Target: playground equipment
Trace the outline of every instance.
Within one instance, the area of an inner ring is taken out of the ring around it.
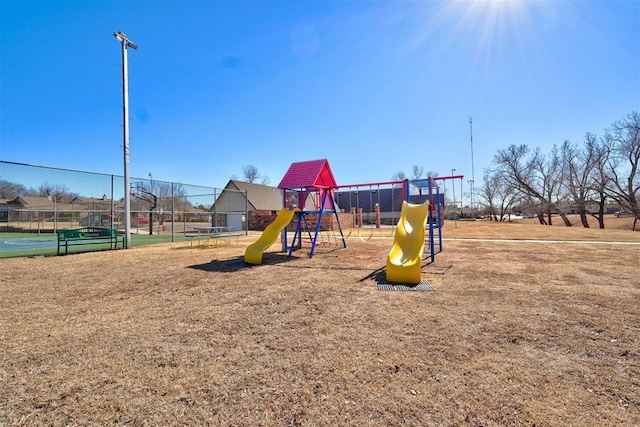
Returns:
[[[361,241],[369,241],[372,237],[375,229],[380,229],[387,225],[392,235],[397,223],[402,201],[407,200],[408,196],[409,180],[398,181],[343,185],[338,186],[334,194],[335,199],[341,210],[351,213],[357,236]]]
[[[261,264],[263,252],[277,239],[277,235],[281,232],[282,250],[292,256],[293,250],[302,248],[303,239],[311,243],[309,258],[313,257],[316,245],[332,241],[328,231],[333,231],[333,240],[337,245],[341,240],[342,247],[346,248],[346,241],[340,223],[339,209],[346,210],[353,215],[354,224],[358,229],[358,237],[364,241],[370,240],[373,234],[373,227],[380,228],[382,221],[391,219],[390,225],[395,224],[395,209],[402,199],[402,206],[392,249],[387,262],[389,281],[409,283],[418,283],[420,279],[420,261],[428,241],[431,261],[435,260],[436,249],[435,240],[437,236],[440,251],[442,251],[442,213],[441,208],[444,203],[444,196],[433,182],[437,180],[462,179],[462,175],[436,178],[345,185],[337,186],[327,159],[293,162],[277,187],[282,191],[284,208],[273,223],[269,225],[259,240],[247,248],[245,259],[246,263]],[[296,226],[291,245],[288,247],[287,226],[296,216]],[[322,240],[323,219],[328,216],[335,218],[339,238],[333,224],[324,224],[327,240]],[[363,235],[360,230],[366,221],[363,209],[367,204],[369,208],[366,218],[370,226],[369,236]],[[410,184],[418,188],[418,194],[410,194]],[[425,227],[429,232],[425,241]]]
[[[367,221],[369,224],[369,231],[370,231],[368,236],[362,236],[361,231],[364,226],[363,214],[364,206],[360,204],[360,191],[356,190],[356,209],[358,213],[359,222],[357,228],[358,232],[358,236],[361,241],[368,241],[372,238],[373,234],[373,228],[371,218],[371,216],[375,214],[373,202],[374,198],[371,184],[369,187],[369,204],[367,214]],[[377,200],[375,207],[379,209],[380,203],[380,192],[376,190]],[[379,227],[379,217],[375,219],[378,221],[378,229]],[[379,191],[379,185],[378,188]]]
[[[341,226],[334,194],[337,185],[327,159],[314,160],[292,163],[278,186],[283,192],[283,204],[286,208],[293,200],[297,201],[299,210],[296,214],[297,218],[296,230],[288,253],[290,257],[294,249],[302,247],[303,233],[307,235],[311,245],[309,259],[313,256],[316,246],[320,241],[323,219],[327,215],[334,216],[343,246],[346,249],[346,243]],[[282,232],[283,251],[287,251],[287,228],[285,227]],[[313,205],[313,209],[306,209],[307,204]]]
[[[421,277],[420,273],[422,256],[423,256],[425,245],[425,231],[430,203],[427,201],[421,204],[411,204],[405,201],[402,206],[400,218],[397,227],[393,245],[388,256],[386,266],[386,281],[393,283],[416,284],[420,283]]]
[[[455,175],[442,177],[431,177],[423,179],[419,179],[410,181],[413,186],[417,187],[419,191],[418,199],[421,203],[426,199],[429,203],[428,228],[428,237],[430,257],[432,262],[435,260],[436,248],[435,240],[438,239],[438,248],[437,252],[442,252],[443,248],[442,239],[442,207],[444,204],[444,194],[440,194],[440,188],[437,184],[437,181],[442,181],[456,179],[462,179],[463,175]],[[426,194],[422,193],[426,188]]]
[[[261,264],[264,251],[277,241],[278,236],[286,226],[290,223],[296,213],[300,210],[296,208],[294,209],[282,208],[275,220],[267,226],[258,240],[246,248],[244,259],[245,263],[250,264]]]
[[[262,253],[277,240],[277,235],[281,232],[282,252],[288,251],[290,257],[295,247],[302,248],[302,233],[306,233],[311,243],[309,258],[313,256],[316,245],[320,242],[323,217],[334,214],[342,245],[346,249],[346,241],[340,225],[340,220],[333,195],[333,191],[337,186],[327,159],[316,160],[292,163],[278,186],[283,196],[283,208],[274,222],[267,227],[258,241],[248,247],[245,253],[245,262],[252,264],[258,264],[262,262]],[[287,247],[287,226],[292,220],[295,215],[297,217],[295,233],[290,247]],[[305,210],[306,205],[313,205],[313,209]],[[334,232],[334,241],[338,240]]]

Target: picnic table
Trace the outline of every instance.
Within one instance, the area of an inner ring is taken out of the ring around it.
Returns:
[[[192,231],[185,233],[185,237],[190,238],[190,244],[192,247],[195,239],[198,246],[202,245],[211,246],[212,241],[216,247],[221,242],[231,243],[233,237],[237,243],[239,238],[243,234],[239,232],[234,232],[234,227],[230,226],[213,226],[211,227],[195,227]]]

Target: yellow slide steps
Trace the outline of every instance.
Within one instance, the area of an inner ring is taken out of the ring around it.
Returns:
[[[389,253],[386,268],[386,281],[392,283],[415,284],[419,284],[421,279],[421,262],[424,251],[425,231],[427,221],[429,206],[428,202],[421,204],[411,204],[404,201],[402,207],[400,219],[397,228],[392,248]]]
[[[291,221],[295,213],[299,211],[298,207],[292,210],[283,207],[279,213],[276,219],[270,224],[266,228],[258,240],[247,247],[244,258],[245,263],[254,265],[261,264],[264,251],[274,243],[275,243],[280,233]]]

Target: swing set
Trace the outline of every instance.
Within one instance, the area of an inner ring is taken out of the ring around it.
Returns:
[[[345,185],[338,186],[335,193],[335,198],[340,209],[351,214],[353,226],[357,231],[358,238],[362,241],[368,241],[373,237],[374,229],[381,229],[388,225],[391,234],[394,233],[402,203],[406,198],[407,181],[392,181],[388,182],[381,182]]]
[[[353,225],[357,228],[359,240],[368,241],[373,237],[374,222],[371,218],[375,215],[375,228],[380,228],[382,219],[390,218],[386,212],[391,212],[390,221],[391,234],[395,234],[395,228],[399,219],[396,215],[396,207],[400,207],[403,201],[420,204],[429,200],[428,229],[424,245],[428,245],[431,261],[435,261],[435,254],[443,251],[442,235],[444,195],[440,190],[439,181],[463,179],[464,175],[453,175],[441,177],[433,177],[422,179],[338,186],[337,189],[348,189],[348,193],[338,192],[336,198],[340,207],[346,207],[348,197],[348,205],[354,217]],[[367,221],[369,225],[369,236],[364,235],[361,231]],[[418,194],[410,195],[409,185],[417,189]],[[363,209],[368,203],[369,209],[365,219]],[[391,203],[385,203],[389,198],[390,191]],[[380,188],[386,185],[391,185],[391,188]],[[394,192],[399,196],[397,201]],[[398,217],[401,209],[397,209]]]

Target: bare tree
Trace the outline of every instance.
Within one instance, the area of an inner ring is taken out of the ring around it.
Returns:
[[[614,123],[611,129],[605,132],[605,139],[611,144],[612,150],[607,169],[611,179],[608,184],[607,191],[614,200],[624,209],[631,213],[634,217],[634,231],[640,216],[640,113],[632,112],[623,119]]]
[[[604,202],[605,198],[602,193],[598,194],[596,182],[598,166],[602,164],[602,158],[606,153],[601,148],[597,141],[597,136],[587,132],[583,149],[569,141],[565,141],[560,150],[560,154],[564,172],[563,186],[569,195],[572,207],[576,210],[584,227],[589,229],[588,214],[598,218],[600,226],[604,228],[602,217],[604,212]],[[598,213],[591,209],[598,201],[600,196]]]
[[[427,178],[437,178],[439,176],[438,172],[432,171],[427,171],[426,174]]]
[[[167,219],[172,218],[172,212],[182,206],[182,201],[184,201],[187,194],[186,190],[182,184],[173,184],[173,188],[171,183],[158,181],[151,181],[148,185],[148,189],[147,191],[156,197],[154,210],[155,210],[159,225],[163,225]]]
[[[544,157],[537,149],[531,153],[527,145],[521,145],[517,146],[512,144],[507,149],[499,150],[494,159],[500,179],[512,186],[511,187],[520,192],[530,200],[535,201],[536,211],[541,224],[548,224],[544,217],[545,214],[548,214],[550,226],[551,208],[551,200],[545,196],[545,187],[542,177],[539,175],[540,165],[544,164]]]
[[[433,171],[424,172],[424,167],[416,165],[412,166],[412,175],[411,180],[416,180],[423,179],[423,177],[430,178],[434,178],[438,176],[438,173]],[[394,181],[400,181],[404,180],[408,178],[404,171],[398,171],[392,175],[391,180]]]
[[[243,175],[244,181],[251,183],[256,183],[258,182],[262,185],[269,185],[270,179],[266,176],[264,176],[259,173],[258,168],[251,164],[249,165],[243,166]]]
[[[566,214],[566,195],[562,190],[561,184],[563,179],[563,172],[558,150],[555,146],[548,157],[541,153],[538,148],[531,152],[527,145],[512,145],[504,150],[499,150],[494,160],[501,178],[517,191],[534,203],[540,224],[552,225],[552,216],[557,210],[565,225],[572,226]]]
[[[589,195],[590,185],[589,179],[591,163],[583,151],[576,144],[566,140],[560,148],[560,152],[562,168],[565,172],[565,178],[562,182],[562,184],[570,196],[570,202],[576,210],[580,217],[583,227],[589,228],[587,216],[587,204]]]
[[[16,197],[21,195],[25,195],[26,191],[26,187],[23,185],[18,183],[14,183],[4,180],[0,180],[0,198],[7,199],[12,199]]]
[[[481,186],[478,190],[478,195],[482,202],[488,209],[490,220],[500,221],[504,221],[508,219],[514,206],[520,197],[517,191],[507,182],[501,179],[500,174],[495,171],[487,170],[483,176],[483,181]]]
[[[605,136],[599,139],[593,134],[587,133],[582,147],[567,141],[560,147],[554,146],[551,152],[546,156],[537,149],[532,151],[525,145],[512,145],[506,149],[498,151],[494,158],[497,173],[517,191],[522,195],[521,206],[527,209],[535,209],[541,224],[551,224],[553,213],[557,212],[567,226],[571,224],[566,214],[571,210],[576,210],[584,227],[589,227],[588,214],[598,219],[599,228],[604,228],[604,217],[608,199],[613,199],[620,207],[634,216],[634,231],[640,218],[640,113],[632,112],[623,119],[613,123],[612,127],[605,131]],[[484,197],[495,197],[495,189],[485,188]]]
[[[413,165],[412,170],[412,179],[421,179],[424,173],[424,168],[421,166],[417,165]]]
[[[392,181],[402,181],[406,179],[407,179],[406,175],[403,171],[399,171],[395,173],[394,173],[391,178]]]
[[[604,217],[608,197],[607,188],[611,179],[607,171],[607,167],[611,153],[611,147],[606,138],[601,138],[595,141],[587,139],[586,143],[588,144],[587,150],[594,150],[594,156],[600,160],[595,163],[591,173],[592,190],[594,194],[594,199],[598,206],[597,213],[591,211],[591,215],[597,218],[600,230],[605,228]]]
[[[37,194],[39,196],[46,196],[51,198],[51,200],[57,203],[62,202],[66,198],[70,200],[76,197],[79,197],[79,195],[70,191],[68,187],[64,184],[52,184],[45,182],[38,187]]]
[[[543,184],[544,194],[550,202],[548,207],[547,214],[549,225],[551,225],[552,215],[555,210],[561,218],[565,226],[573,226],[567,215],[571,209],[571,203],[570,198],[563,185],[562,185],[565,180],[566,172],[563,167],[560,151],[556,145],[553,145],[550,155],[539,157],[538,172]]]

